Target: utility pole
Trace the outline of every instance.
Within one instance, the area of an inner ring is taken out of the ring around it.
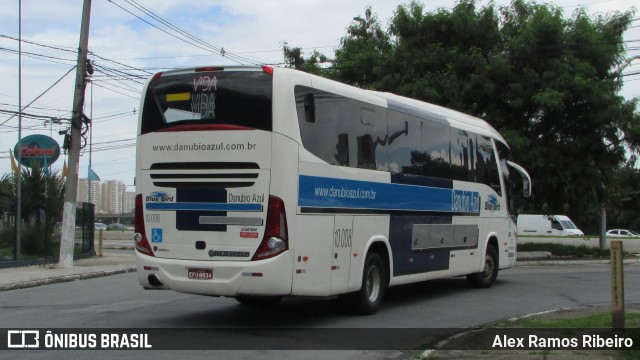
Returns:
[[[18,107],[19,114],[18,115],[19,119],[18,124],[18,156],[17,174],[14,174],[16,178],[16,203],[15,226],[15,231],[16,237],[14,253],[14,260],[18,261],[21,256],[21,228],[22,222],[21,213],[22,209],[21,202],[22,202],[21,195],[22,191],[21,187],[22,179],[21,172],[22,174],[22,153],[21,149],[22,133],[22,68],[22,60],[22,23],[21,19],[22,9],[21,1],[19,1],[19,53],[18,86],[19,90]]]
[[[68,160],[68,169],[63,213],[62,230],[60,248],[59,262],[58,266],[62,268],[68,268],[73,267],[73,257],[75,233],[76,209],[78,177],[82,124],[83,120],[83,108],[86,83],[86,72],[91,4],[91,0],[84,0],[83,6],[77,64],[75,89],[71,123],[71,136]]]

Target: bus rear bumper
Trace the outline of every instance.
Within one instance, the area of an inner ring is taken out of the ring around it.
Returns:
[[[205,295],[235,297],[241,295],[291,295],[292,281],[292,261],[291,252],[288,251],[273,258],[259,261],[234,262],[220,261],[201,261],[170,259],[152,257],[136,252],[136,260],[138,280],[145,289],[168,289],[180,292]],[[205,274],[211,274],[211,278],[206,278],[195,279],[189,278],[189,271],[206,269]]]

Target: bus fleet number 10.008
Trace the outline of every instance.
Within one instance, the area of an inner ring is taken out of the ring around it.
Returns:
[[[353,230],[352,228],[346,228],[342,229],[336,229],[334,232],[334,248],[351,248],[352,244],[352,240]]]
[[[145,214],[145,221],[149,223],[159,223],[160,221],[160,214],[156,213],[147,213],[149,214]]]

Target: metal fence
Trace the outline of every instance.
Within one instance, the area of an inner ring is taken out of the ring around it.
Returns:
[[[74,255],[82,254],[90,254],[95,252],[94,245],[94,233],[95,211],[95,204],[86,202],[77,204],[76,215],[76,225],[75,248]]]
[[[5,211],[0,219],[0,268],[56,262],[59,254],[62,224],[60,218],[52,218],[43,212],[36,216],[37,221],[27,222],[23,220],[21,226],[20,257],[16,260],[16,227],[14,214]],[[74,257],[83,257],[95,255],[94,240],[95,204],[84,202],[77,204],[74,243]]]

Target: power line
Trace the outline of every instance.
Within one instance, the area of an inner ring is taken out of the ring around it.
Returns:
[[[191,34],[165,19],[138,3],[134,1],[125,0],[125,2],[136,9],[157,22],[177,33],[178,35],[164,29],[135,14],[112,0],[109,0],[109,2],[149,25],[179,40],[203,50],[215,53],[223,57],[225,57],[239,64],[249,64],[258,65],[263,63],[249,58],[236,55],[225,50],[221,47],[217,47]]]
[[[77,51],[77,50],[73,48],[69,47],[65,49],[60,45],[51,45],[43,43],[41,43],[29,40],[22,39],[22,42],[43,47],[49,48],[66,52],[70,52],[76,55]],[[11,40],[20,41],[20,39],[10,36],[2,34],[0,34],[1,39],[2,38],[6,38]]]
[[[54,63],[66,65],[69,65],[69,63],[64,63],[54,60],[59,60],[69,62],[73,62],[73,60],[45,55],[34,53],[26,52],[22,51],[22,55],[27,57],[36,58],[36,59],[48,61]],[[19,54],[19,51],[17,50],[5,48],[0,48],[0,51],[2,51],[14,54]]]
[[[94,163],[94,165],[102,165],[115,163],[122,160],[133,159],[135,159],[135,155],[133,156],[129,156],[121,158],[116,159],[112,159],[108,161],[98,162],[99,163]]]
[[[107,85],[138,94],[141,94],[141,89],[136,88],[119,79],[115,78],[107,78],[105,79],[94,79],[91,81],[95,84],[100,83],[104,85]]]
[[[134,107],[133,111],[125,111],[113,114],[100,116],[101,117],[95,117],[95,115],[92,119],[93,122],[101,120],[108,120],[112,118],[120,117],[123,115],[128,115],[126,116],[132,115],[136,115],[136,110]]]
[[[19,111],[23,111],[44,95],[56,85],[65,77],[72,71],[77,67],[73,66],[73,67],[59,79],[55,82],[48,88],[42,93],[32,101],[21,109]],[[4,125],[5,124],[10,120],[14,118],[17,114],[15,114],[0,124],[0,126]]]
[[[93,52],[89,53],[99,59],[103,60],[117,64],[125,67],[129,69],[140,71],[145,73],[148,75],[153,75],[153,73],[148,71],[125,64],[121,63],[117,61],[106,58],[99,55]]]
[[[126,12],[153,27],[165,33],[170,36],[194,46],[195,46],[203,50],[210,51],[212,50],[203,47],[199,45],[185,39],[181,38],[176,35],[169,32],[157,26],[146,20],[126,9],[120,5],[111,0],[108,1],[121,9]],[[219,53],[220,51],[214,49],[214,52],[218,52]],[[233,60],[239,63],[241,63],[236,60]]]
[[[166,56],[143,57],[121,58],[116,60],[143,60],[166,59],[189,58],[194,57],[204,57],[211,56],[211,54],[195,54],[191,55]],[[235,52],[236,55],[243,54],[267,53],[278,52],[282,52],[282,48],[278,49],[268,50],[262,50],[239,52]],[[314,50],[328,48],[334,48],[334,49],[338,47],[338,45],[332,45],[328,46],[308,47],[300,48],[302,50]]]
[[[135,0],[123,0],[130,4],[134,4],[144,13],[162,23],[181,34],[199,43],[214,49],[224,57],[234,58],[238,59],[242,62],[244,62],[257,65],[263,62],[253,60],[246,57],[240,56],[236,53],[230,53],[226,51],[221,47],[219,48],[191,34],[157,14],[145,7]]]
[[[51,111],[68,113],[70,111],[68,110],[58,109],[54,108],[38,106],[31,106],[30,108],[34,109],[41,110]],[[0,104],[0,105],[9,106],[17,108],[18,106],[17,104],[1,103]]]
[[[54,119],[59,120],[57,119],[64,120],[71,120],[68,118],[58,118],[46,115],[33,114],[22,112],[22,116],[25,117],[33,119],[38,119],[47,120]],[[0,113],[7,114],[13,114],[13,116],[15,116],[19,114],[18,112],[9,110],[1,109],[0,108]]]
[[[98,84],[99,83],[94,83],[95,86],[108,90],[121,95],[135,99],[139,99],[139,97],[134,96],[120,92],[116,90],[110,88],[106,86]]]
[[[147,77],[144,76],[126,73],[97,65],[95,65],[94,68],[96,73],[102,74],[106,77],[111,79],[118,80],[124,80],[133,82],[139,85],[143,85],[145,84],[140,80]],[[100,79],[100,74],[93,77],[99,79]]]

